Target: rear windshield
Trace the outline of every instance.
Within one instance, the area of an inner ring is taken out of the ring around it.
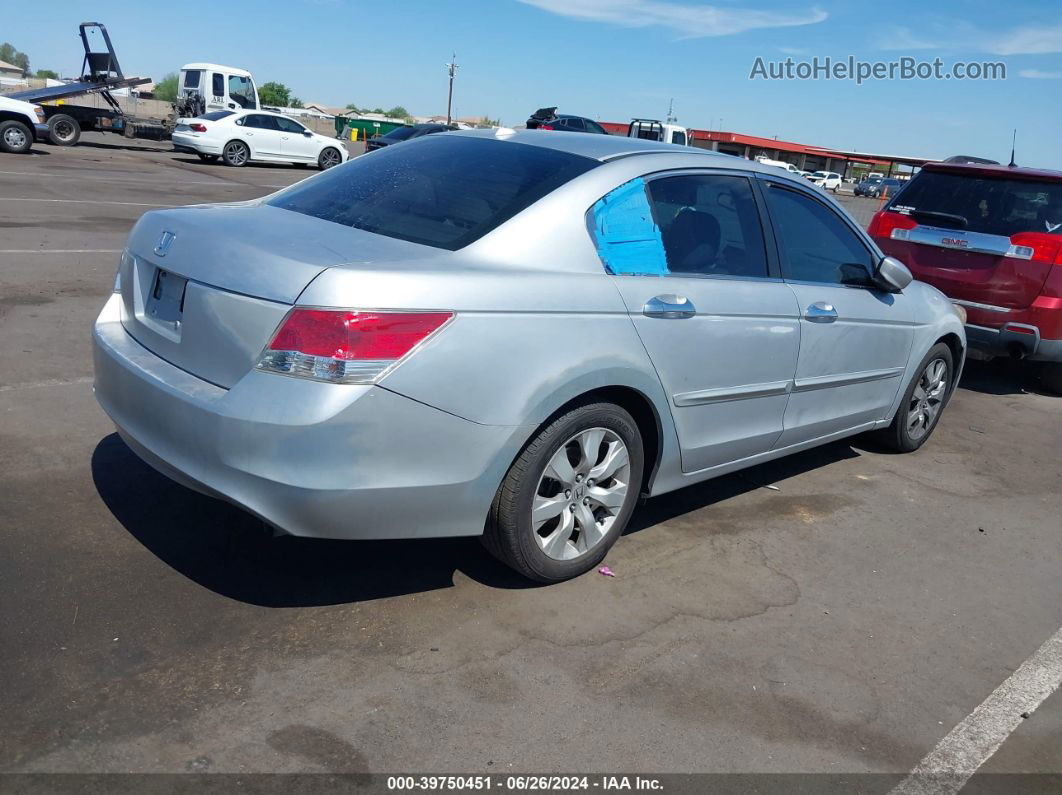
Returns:
[[[387,147],[359,157],[287,189],[268,201],[270,205],[386,236],[454,251],[478,239],[551,191],[599,164],[595,160],[546,148],[496,140],[443,134],[426,136],[401,147]]]
[[[398,127],[387,133],[383,137],[395,140],[404,140],[410,137],[414,131],[414,128],[410,126]]]
[[[235,114],[233,111],[224,110],[222,111],[216,111],[204,114],[198,117],[205,120],[219,120]]]
[[[1020,232],[1038,232],[1062,234],[1062,182],[1043,182],[928,171],[923,171],[888,205],[890,209],[914,214],[921,223],[1009,237]],[[927,214],[918,219],[919,212]]]

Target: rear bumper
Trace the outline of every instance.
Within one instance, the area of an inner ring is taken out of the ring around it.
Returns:
[[[1062,362],[1062,339],[1042,339],[1036,326],[1008,323],[1006,327],[994,328],[970,324],[965,326],[968,343],[971,348],[987,357],[1019,355],[1034,361]]]
[[[480,535],[495,491],[529,428],[476,424],[375,386],[335,385],[251,371],[230,390],[217,387],[163,361],[131,338],[121,324],[118,295],[108,301],[94,327],[95,396],[131,448],[150,465],[186,486],[239,505],[279,529],[297,536],[332,538],[404,538]]]
[[[196,154],[221,154],[222,148],[220,144],[216,145],[212,145],[198,138],[182,133],[172,133],[171,140],[175,151]]]

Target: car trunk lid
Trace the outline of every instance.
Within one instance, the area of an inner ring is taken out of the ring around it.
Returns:
[[[289,309],[309,283],[330,267],[394,258],[397,249],[407,258],[419,247],[254,202],[245,204],[200,206],[153,212],[144,215],[133,230],[121,265],[122,323],[127,332],[149,350],[177,367],[219,386],[229,388],[250,371]]]

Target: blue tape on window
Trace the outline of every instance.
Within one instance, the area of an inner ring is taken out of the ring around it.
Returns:
[[[612,274],[663,274],[668,272],[666,257],[659,228],[654,222],[643,179],[638,178],[617,188],[595,203],[592,209],[593,233],[599,256]]]

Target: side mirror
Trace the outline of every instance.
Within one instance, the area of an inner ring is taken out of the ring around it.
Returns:
[[[891,256],[884,256],[877,267],[877,279],[887,289],[894,292],[899,292],[906,288],[913,280],[913,275],[903,263]]]
[[[308,138],[312,137],[313,133],[307,130],[303,132],[303,135]]]

